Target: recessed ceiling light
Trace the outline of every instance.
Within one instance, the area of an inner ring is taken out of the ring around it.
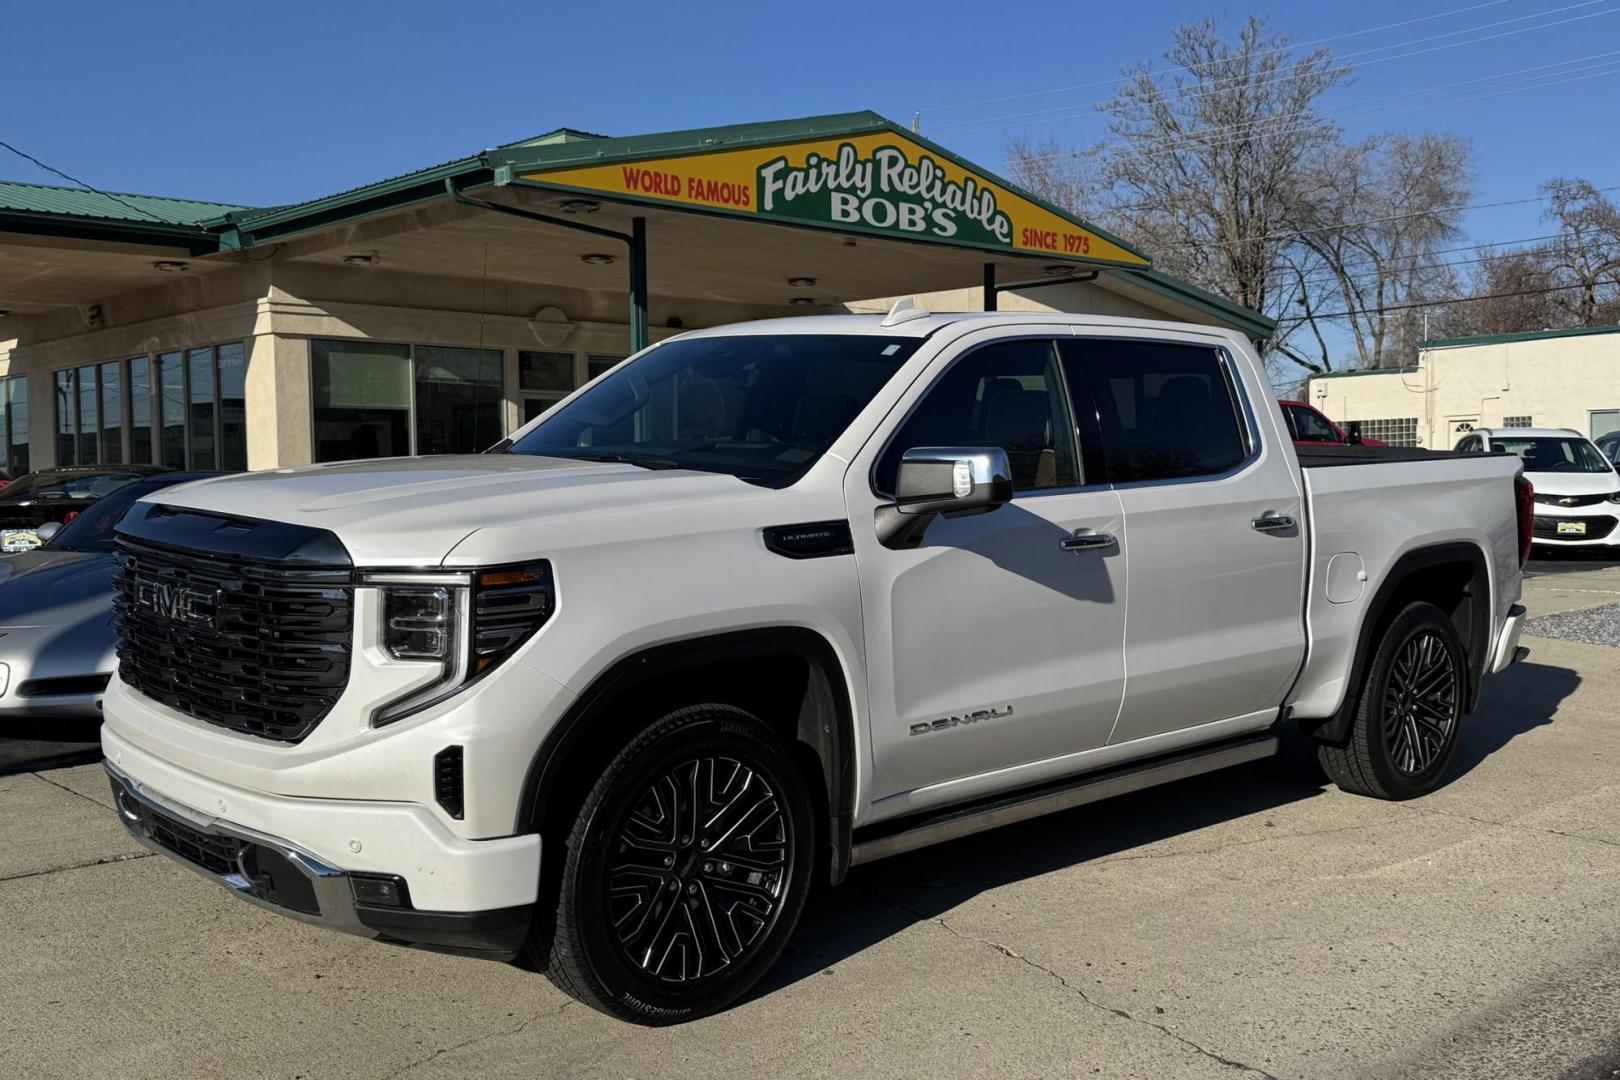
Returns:
[[[791,287],[814,287],[817,283],[816,277],[800,276],[787,279],[787,284]]]
[[[569,199],[559,205],[564,212],[571,214],[588,214],[597,212],[600,208],[600,203],[596,201],[587,199]]]
[[[582,262],[589,265],[608,265],[612,264],[617,260],[614,255],[602,253],[591,253],[580,256]]]
[[[151,263],[153,269],[162,272],[181,272],[189,269],[189,264],[182,261],[178,261],[163,260]]]
[[[4,309],[0,309],[0,318],[7,317],[12,313],[8,310]]]
[[[359,267],[374,266],[380,261],[376,254],[357,253],[344,256],[342,260],[345,265]]]
[[[802,306],[808,306],[813,305],[817,302],[813,297],[792,297],[789,302],[793,305]]]
[[[1044,273],[1048,276],[1067,276],[1078,272],[1079,268],[1069,264],[1055,264],[1044,267]]]

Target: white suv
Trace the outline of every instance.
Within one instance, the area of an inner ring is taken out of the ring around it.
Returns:
[[[1456,450],[1466,453],[1511,453],[1521,460],[1527,479],[1534,485],[1536,506],[1533,543],[1550,547],[1620,547],[1620,471],[1591,440],[1571,429],[1506,428],[1502,429],[1477,429],[1459,441]]]

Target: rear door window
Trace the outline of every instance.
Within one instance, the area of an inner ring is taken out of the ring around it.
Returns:
[[[1248,458],[1249,446],[1238,400],[1219,351],[1203,346],[1121,339],[1091,339],[1061,343],[1065,374],[1078,399],[1081,387],[1089,390],[1111,483],[1188,479],[1226,473]]]

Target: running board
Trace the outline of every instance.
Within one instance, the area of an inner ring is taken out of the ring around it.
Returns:
[[[1131,792],[1274,756],[1280,743],[1276,735],[1265,733],[1103,771],[1090,773],[1011,795],[994,797],[992,801],[911,816],[912,824],[883,822],[870,827],[884,833],[866,840],[857,837],[851,851],[850,866],[861,864]]]

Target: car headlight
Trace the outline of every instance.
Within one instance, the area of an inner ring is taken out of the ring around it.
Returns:
[[[372,726],[382,726],[411,716],[461,691],[504,661],[549,618],[555,603],[550,563],[542,562],[478,570],[462,574],[433,573],[417,575],[393,572],[370,576],[366,581],[382,591],[382,650],[393,659],[439,664],[438,677],[429,684],[378,708],[372,718]]]
[[[1609,495],[1607,501],[1611,503],[1620,504],[1620,491],[1618,491]]]

